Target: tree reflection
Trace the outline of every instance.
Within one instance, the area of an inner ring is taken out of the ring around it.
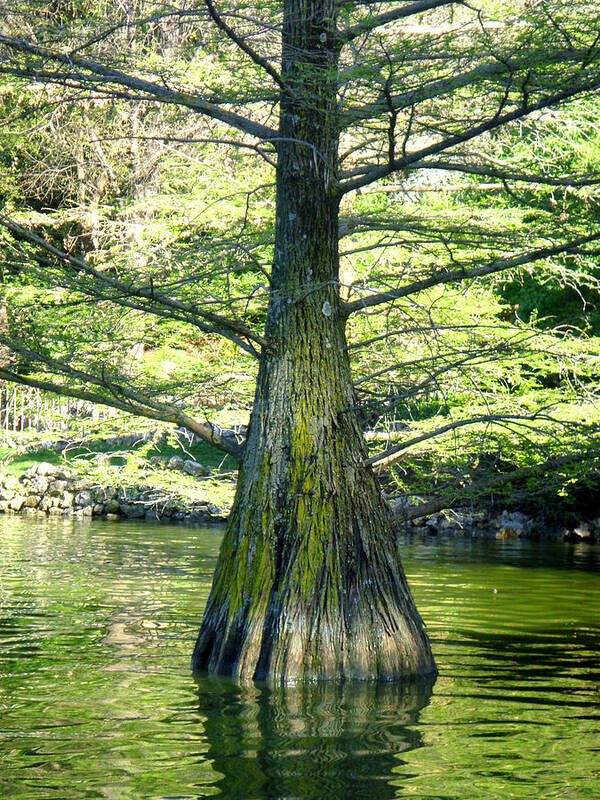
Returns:
[[[433,680],[397,685],[319,683],[290,687],[240,686],[229,680],[197,675],[199,709],[204,721],[208,757],[215,771],[222,776],[216,784],[225,797],[250,799],[255,798],[368,798],[378,800],[397,797],[402,781],[402,753],[423,745],[421,734],[414,726],[421,710],[430,702]]]

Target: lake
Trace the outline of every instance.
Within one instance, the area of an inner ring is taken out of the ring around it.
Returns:
[[[271,690],[263,686],[241,688],[228,681],[192,675],[189,660],[220,544],[220,530],[182,526],[0,517],[0,793],[12,800],[54,800],[218,797],[269,800],[281,798],[419,798],[423,800],[591,799],[600,797],[600,549],[598,545],[459,539],[407,539],[401,544],[405,570],[431,637],[441,675],[433,685],[381,686],[325,685]]]

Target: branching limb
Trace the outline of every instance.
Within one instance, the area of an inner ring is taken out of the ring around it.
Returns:
[[[521,423],[541,418],[539,414],[529,415],[507,414],[491,414],[473,417],[452,422],[404,441],[375,456],[369,458],[364,461],[365,466],[372,466],[376,473],[380,472],[387,468],[402,457],[402,452],[415,445],[459,428],[480,423],[499,423],[509,421]]]
[[[415,294],[438,285],[483,277],[506,270],[519,267],[542,259],[565,253],[577,252],[579,248],[588,243],[600,239],[600,233],[595,233],[588,236],[579,238],[570,242],[552,247],[541,248],[507,258],[495,260],[489,264],[478,267],[443,271],[438,272],[428,278],[408,284],[397,289],[373,294],[363,297],[358,300],[345,304],[344,308],[346,315]]]
[[[456,0],[419,0],[381,14],[369,17],[353,26],[337,34],[337,41],[340,46],[346,45],[361,35],[366,34],[378,28],[395,21],[423,13],[429,10],[449,5],[456,4]]]
[[[520,105],[511,111],[501,114],[497,114],[462,132],[445,138],[433,144],[412,153],[404,155],[390,163],[383,164],[367,172],[360,177],[339,184],[338,190],[341,195],[359,189],[391,174],[414,164],[430,156],[443,152],[480,136],[491,131],[502,127],[509,123],[526,117],[534,112],[556,105],[583,93],[600,87],[600,73],[590,81],[550,95],[527,105]]]
[[[82,259],[65,252],[55,247],[43,238],[5,216],[0,214],[0,223],[16,238],[38,247],[58,260],[79,275],[80,272],[110,290],[114,295],[102,295],[119,303],[119,297],[138,298],[148,302],[138,308],[152,312],[152,304],[156,303],[175,312],[184,313],[192,323],[196,317],[205,320],[212,326],[207,331],[226,336],[247,351],[256,356],[254,348],[249,349],[241,337],[262,347],[266,345],[266,340],[244,325],[237,321],[170,297],[160,292],[152,285],[148,287],[137,287],[109,276],[94,268]],[[92,286],[91,293],[97,296],[99,291]]]
[[[497,489],[507,484],[512,484],[524,481],[529,478],[544,475],[552,475],[562,468],[580,463],[582,458],[581,453],[559,458],[550,458],[540,464],[515,470],[476,482],[464,488],[457,488],[454,494],[423,503],[413,508],[397,510],[396,519],[401,523],[431,515],[443,510],[451,508],[472,497],[472,496]],[[586,458],[597,462],[597,452],[593,454],[586,454]]]
[[[463,88],[477,85],[486,81],[503,81],[521,71],[529,69],[532,63],[542,63],[547,66],[568,63],[577,64],[586,63],[590,58],[590,54],[594,54],[595,43],[591,48],[566,49],[553,52],[530,51],[519,58],[494,58],[471,69],[448,78],[442,78],[424,83],[417,88],[403,93],[393,95],[392,100],[394,107],[399,111],[409,108],[425,101],[443,97]],[[341,114],[341,124],[347,127],[368,119],[376,119],[388,110],[388,102],[383,91],[381,98],[374,102],[350,109]]]
[[[509,169],[501,169],[490,166],[438,160],[432,161],[425,160],[412,165],[410,170],[419,169],[426,169],[458,172],[485,177],[494,178],[501,180],[514,181],[556,186],[575,187],[593,186],[600,183],[600,176],[588,175],[555,177],[539,174],[532,174]]]
[[[221,15],[217,12],[211,0],[203,0],[209,15],[217,27],[225,33],[229,39],[247,55],[249,56],[252,61],[263,69],[281,89],[286,87],[281,77],[271,64],[246,43],[243,38],[236,33],[223,19]]]
[[[124,386],[119,386],[119,392],[108,396],[103,393],[22,375],[0,366],[0,379],[14,383],[35,388],[62,396],[74,398],[118,409],[138,416],[170,423],[185,427],[209,444],[239,460],[242,452],[242,446],[232,438],[223,436],[218,426],[208,422],[202,422],[176,407],[147,398],[147,402],[137,393],[134,397]]]
[[[277,135],[275,130],[204,100],[197,95],[174,90],[166,86],[127,74],[75,53],[66,53],[22,40],[0,35],[0,44],[15,52],[36,56],[46,62],[61,64],[72,71],[64,74],[63,79],[73,87],[78,86],[84,88],[100,83],[117,87],[126,87],[133,92],[162,103],[184,107],[222,122],[262,140],[267,140]],[[34,78],[38,75],[34,68],[26,71],[30,78]],[[24,72],[15,67],[15,75]],[[58,75],[54,79],[57,83],[60,79]],[[5,72],[12,71],[4,67]]]

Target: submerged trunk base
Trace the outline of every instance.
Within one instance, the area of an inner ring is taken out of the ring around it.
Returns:
[[[192,668],[245,680],[266,680],[275,684],[322,680],[400,681],[437,672],[423,625],[408,588],[397,551],[394,520],[371,471],[363,466],[364,453],[355,424],[345,415],[335,423],[312,401],[313,415],[285,413],[287,425],[275,426],[275,430],[293,429],[284,446],[274,442],[271,423],[268,449],[254,420],[234,505],[193,658]],[[317,431],[318,435],[306,436],[307,430]],[[294,450],[303,446],[304,456]]]

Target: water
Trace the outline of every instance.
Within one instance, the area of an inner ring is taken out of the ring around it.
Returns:
[[[16,517],[0,519],[0,794],[12,800],[50,800],[224,797],[257,800],[281,798],[420,798],[424,800],[600,798],[600,548],[587,546],[452,540],[406,542],[404,549],[406,570],[431,636],[441,674],[435,685],[289,688],[272,691],[260,686],[242,689],[226,681],[194,677],[189,670],[189,658],[218,549],[219,531],[156,525],[55,520],[37,521]]]

